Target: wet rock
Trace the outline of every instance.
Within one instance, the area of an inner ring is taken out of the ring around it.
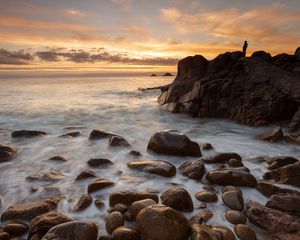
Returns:
[[[180,172],[184,175],[189,177],[189,178],[197,180],[201,180],[206,170],[205,167],[204,163],[200,160],[195,160],[197,161],[188,161],[183,163],[179,168]]]
[[[271,240],[300,240],[300,231],[296,231],[298,232],[294,232],[288,233],[284,232],[278,233],[272,236]]]
[[[190,140],[186,135],[182,134],[177,131],[173,130],[165,130],[163,131],[157,132],[153,135],[151,137],[148,143],[147,149],[160,154],[174,155],[183,156],[193,156],[198,157],[202,156],[199,144]]]
[[[79,199],[73,209],[75,211],[81,211],[87,208],[91,205],[93,201],[91,196],[88,194],[83,194]]]
[[[29,235],[28,233],[29,238],[32,237],[37,234],[43,235],[47,233],[51,228],[62,223],[73,221],[74,219],[71,218],[56,211],[50,211],[50,212],[40,215],[31,220],[30,224],[29,225]]]
[[[112,240],[110,236],[106,235],[107,236],[99,236],[101,237],[97,240]]]
[[[229,166],[234,167],[242,167],[243,165],[241,161],[237,159],[230,159],[228,162]]]
[[[113,136],[110,138],[109,145],[112,147],[119,147],[121,146],[126,147],[130,146],[130,144],[124,137],[120,136]]]
[[[113,164],[113,162],[111,160],[103,158],[92,158],[88,160],[87,164],[91,167],[100,167],[100,166]]]
[[[256,180],[254,176],[247,172],[234,170],[229,170],[223,169],[225,170],[215,170],[211,171],[206,175],[206,179],[212,183],[220,185],[229,185],[238,186],[255,187],[256,185]]]
[[[118,192],[114,192],[110,194],[109,198],[109,202],[110,206],[114,206],[119,203],[120,203],[124,204],[128,206],[137,201],[147,199],[151,199],[158,203],[158,197],[156,194],[145,192],[127,191],[120,191]]]
[[[39,180],[37,181],[45,181],[54,182],[66,179],[66,176],[61,173],[58,171],[51,171],[49,172],[41,172],[33,174],[25,178],[28,180],[33,181]]]
[[[233,188],[232,190],[224,191],[223,189],[222,198],[224,203],[230,208],[234,210],[239,210],[239,211],[243,210],[244,206],[244,200],[241,191],[238,189]]]
[[[293,164],[292,164],[282,167],[270,171],[265,173],[263,176],[263,178],[268,180],[272,179],[279,183],[286,184],[294,185],[296,186],[300,186],[300,162],[298,162]]]
[[[13,147],[7,146],[0,144],[0,163],[3,162],[10,160],[17,154],[17,150]]]
[[[201,148],[202,152],[204,150],[213,150],[214,149],[212,145],[209,143],[203,143],[205,144],[201,144]]]
[[[91,140],[94,140],[106,138],[109,138],[113,136],[118,136],[120,135],[111,132],[107,132],[102,130],[92,130],[92,131],[89,136],[90,141]]]
[[[123,214],[126,221],[131,222],[134,220],[132,214],[128,211],[127,211]]]
[[[127,154],[135,157],[139,157],[142,156],[142,152],[141,154],[140,152],[135,150],[132,150]]]
[[[96,199],[94,202],[95,205],[99,208],[103,208],[105,205],[104,201],[100,199]]]
[[[10,235],[15,236],[22,235],[26,233],[28,229],[28,227],[25,223],[17,221],[12,221],[14,222],[11,222],[4,226],[4,228],[3,228],[5,232],[9,233]]]
[[[176,172],[176,167],[169,163],[165,161],[155,160],[144,160],[140,161],[132,161],[127,163],[127,166],[132,169],[139,170],[150,173],[159,175],[165,177],[171,177],[175,176]]]
[[[54,156],[50,158],[47,160],[55,161],[59,161],[64,162],[68,160],[61,156]]]
[[[167,206],[174,208],[176,210],[186,212],[192,212],[194,208],[193,206],[193,202],[191,198],[189,193],[184,189],[180,187],[172,187],[164,192],[161,196],[162,203]]]
[[[1,217],[1,221],[4,221],[17,219],[26,220],[30,220],[38,216],[48,212],[56,209],[59,202],[59,201],[63,198],[58,196],[54,196],[46,199],[34,201],[29,203],[17,204],[11,206],[2,213]]]
[[[218,239],[215,232],[208,227],[208,226],[200,224],[193,224],[191,227],[191,234],[190,239],[193,240],[218,240]]]
[[[73,138],[78,137],[82,135],[81,131],[78,130],[76,131],[69,132],[60,136],[61,137],[72,137]]]
[[[264,133],[257,136],[258,138],[259,139],[264,141],[273,142],[279,141],[284,139],[284,136],[282,128],[279,126],[276,127]]]
[[[132,203],[130,206],[130,211],[133,218],[135,219],[139,212],[144,208],[154,204],[158,204],[152,199],[146,199],[138,201]]]
[[[232,159],[236,159],[240,161],[242,161],[242,159],[240,155],[236,153],[231,152],[227,152],[225,153],[218,153],[215,155],[207,159],[202,160],[204,161],[204,162],[209,164],[222,163],[226,163],[230,160]]]
[[[111,212],[107,217],[105,221],[105,227],[107,232],[111,234],[115,229],[119,227],[124,225],[124,216],[119,212]]]
[[[13,138],[24,137],[28,138],[30,137],[34,137],[47,135],[47,133],[42,131],[28,130],[20,130],[18,131],[14,131],[11,133],[11,137]]]
[[[300,195],[288,193],[276,193],[278,194],[273,194],[268,200],[266,204],[266,206],[271,208],[289,212],[293,213],[300,214]]]
[[[89,170],[85,170],[79,174],[76,178],[75,180],[78,181],[89,178],[93,178],[97,176],[95,174],[93,171]]]
[[[139,232],[134,228],[133,227],[121,226],[114,230],[111,237],[112,240],[141,240],[141,238]]]
[[[227,221],[235,225],[238,224],[245,224],[247,220],[247,217],[242,212],[233,210],[230,210],[225,213],[225,217]]]
[[[190,229],[189,230],[188,220],[184,216],[184,215],[169,207],[159,204],[153,205],[147,207],[140,211],[140,212],[137,216],[137,225],[141,233],[142,239],[146,239],[167,240],[165,239],[180,240],[187,239],[189,235]]]
[[[273,185],[267,182],[261,181],[260,180],[257,184],[256,189],[265,196],[268,197],[269,197],[274,194],[281,193],[288,193],[300,195],[300,192],[299,192],[295,190],[285,188],[281,188]]]
[[[290,122],[288,126],[289,130],[292,132],[298,131],[300,128],[300,108],[299,106],[296,112]]]
[[[119,212],[123,214],[124,213],[128,210],[128,206],[127,206],[124,204],[118,203],[120,204],[117,204],[111,208],[106,211],[109,212],[115,212],[115,211]]]
[[[0,196],[0,210],[2,207],[2,203],[3,201],[1,195]]]
[[[97,179],[88,185],[88,193],[91,193],[105,188],[110,187],[115,184],[114,182],[108,179],[100,178],[98,179]]]
[[[72,240],[76,239],[85,240],[97,240],[98,230],[98,229],[95,223],[84,221],[73,221],[71,222],[63,223],[51,228],[43,238],[42,240]]]
[[[6,232],[0,232],[0,240],[9,240],[10,239],[10,235]]]
[[[236,240],[236,239],[233,232],[228,228],[224,226],[214,226],[213,225],[212,230],[215,232],[218,239],[227,240]]]
[[[254,230],[248,226],[243,224],[237,224],[234,228],[234,230],[236,234],[239,238],[239,239],[244,240],[256,240],[257,238],[256,239],[256,234]]]
[[[209,191],[200,191],[202,192],[198,192],[195,194],[195,198],[199,200],[199,201],[208,202],[214,202],[218,201],[218,198],[215,192]]]
[[[287,213],[277,210],[270,208],[264,206],[259,203],[253,202],[251,202],[246,205],[246,209],[245,213],[248,218],[252,224],[254,224],[259,227],[274,233],[277,232],[291,232],[296,231],[300,229],[300,219]]]
[[[289,164],[293,164],[299,162],[299,160],[295,158],[287,156],[276,156],[278,157],[273,157],[266,160],[268,165],[269,165],[268,168],[270,170],[272,170],[289,165]]]
[[[213,215],[213,214],[211,210],[207,209],[197,213],[197,214],[191,217],[189,221],[190,223],[190,225],[197,224],[201,224],[205,223],[214,216]]]

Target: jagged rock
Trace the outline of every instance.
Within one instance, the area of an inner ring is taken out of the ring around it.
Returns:
[[[223,185],[243,186],[250,187],[255,187],[256,185],[256,180],[254,176],[247,172],[241,171],[232,170],[228,170],[224,169],[225,170],[215,170],[211,171],[206,175],[206,179],[214,184]]]
[[[76,239],[85,240],[97,240],[98,233],[98,229],[95,223],[83,221],[73,221],[71,222],[63,223],[56,226],[50,229],[47,233],[42,239],[43,240],[72,240]]]
[[[63,198],[58,196],[54,196],[46,199],[34,201],[29,203],[20,204],[16,204],[11,206],[2,213],[1,218],[2,221],[12,220],[17,219],[26,220],[30,220],[40,215],[45,213],[56,209],[59,201]]]
[[[182,134],[177,131],[173,130],[167,130],[163,131],[157,132],[153,135],[152,135],[148,143],[147,149],[155,152],[161,154],[173,155],[184,156],[192,156],[199,157],[201,156],[201,152],[199,144],[190,140],[186,135]]]
[[[17,154],[17,150],[13,147],[7,146],[0,144],[0,163],[3,162],[7,161],[13,158]]]
[[[45,234],[53,227],[62,223],[73,221],[74,219],[71,218],[56,211],[51,211],[44,214],[38,216],[31,220],[30,224],[29,225],[29,235],[28,233],[29,238],[35,235],[36,234]]]
[[[106,231],[110,234],[117,228],[124,225],[124,220],[125,220],[123,215],[119,212],[111,212],[107,217],[105,221],[105,225]]]
[[[199,200],[199,201],[208,202],[214,202],[218,201],[218,198],[215,192],[209,191],[200,191],[202,192],[198,192],[195,194],[195,198]]]
[[[111,160],[103,158],[92,158],[88,160],[87,164],[91,167],[99,167],[105,165],[110,165],[114,163]]]
[[[256,189],[265,196],[268,197],[272,196],[273,194],[282,193],[287,193],[300,195],[300,192],[299,192],[295,190],[285,188],[281,188],[273,185],[269,183],[263,181],[259,181],[256,186]]]
[[[158,204],[152,199],[143,199],[145,200],[136,201],[131,204],[130,208],[132,217],[135,219],[139,212],[144,208],[154,204]]]
[[[216,233],[211,229],[208,226],[200,224],[193,224],[191,227],[191,234],[190,239],[193,240],[218,240]]]
[[[277,210],[270,208],[264,206],[259,203],[253,202],[251,202],[247,204],[245,213],[248,218],[252,224],[254,224],[261,228],[269,231],[274,233],[277,232],[291,232],[296,231],[300,229],[300,220],[298,217],[292,216],[290,214]]]
[[[73,209],[75,211],[81,211],[87,208],[92,204],[93,200],[91,196],[92,195],[87,194],[83,194],[79,199]]]
[[[191,198],[189,193],[184,189],[180,187],[172,187],[164,192],[161,196],[162,203],[167,206],[171,207],[176,210],[186,212],[192,212],[194,208],[193,206],[193,202]]]
[[[239,239],[244,240],[256,240],[257,238],[256,239],[256,234],[254,230],[248,226],[243,224],[237,224],[236,226],[235,224],[234,230],[236,234],[239,238]]]
[[[113,136],[119,136],[118,134],[110,132],[108,132],[101,130],[97,130],[93,129],[89,136],[90,141],[91,140],[94,140],[106,138],[109,138]]]
[[[300,129],[300,108],[299,106],[296,112],[290,122],[288,126],[289,130],[291,131],[295,131]]]
[[[122,191],[118,192],[114,192],[110,194],[109,198],[109,202],[110,206],[114,206],[119,203],[120,203],[124,204],[128,206],[137,201],[147,199],[152,199],[156,202],[158,203],[158,197],[156,194],[145,192],[127,191]]]
[[[298,47],[295,52],[296,59],[299,61],[300,61],[300,47]]]
[[[124,137],[120,136],[112,136],[110,139],[109,144],[110,146],[115,147],[121,146],[125,147],[130,146],[130,144]]]
[[[110,187],[115,184],[114,182],[108,179],[102,178],[98,178],[100,179],[97,179],[88,185],[88,193],[91,193],[105,188]]]
[[[291,212],[293,213],[300,214],[300,195],[288,193],[276,193],[278,194],[273,194],[268,200],[265,206],[276,209],[283,211]]]
[[[197,180],[201,180],[206,170],[203,161],[199,160],[195,160],[197,161],[188,161],[183,163],[179,168],[180,172],[184,175],[189,177],[189,178]]]
[[[169,207],[159,204],[153,205],[147,207],[140,211],[140,212],[137,216],[137,225],[141,233],[142,239],[167,240],[165,239],[180,240],[187,239],[189,235],[190,230],[188,221],[183,214]]]
[[[262,134],[258,135],[258,139],[265,141],[272,142],[276,142],[284,139],[284,134],[282,128],[279,126],[276,127]]]
[[[126,226],[121,226],[114,230],[111,237],[111,240],[141,240],[140,234],[139,233],[135,228]]]
[[[176,175],[176,167],[169,163],[169,162],[157,160],[142,160],[140,161],[132,161],[127,163],[127,166],[132,169],[139,170],[150,173],[155,174],[166,177],[172,177]]]
[[[278,157],[273,157],[266,159],[268,166],[269,164],[268,169],[271,170],[286,166],[290,164],[293,164],[299,162],[299,160],[293,157],[287,156],[276,156]]]
[[[18,131],[14,131],[11,133],[11,137],[13,138],[24,137],[28,138],[30,137],[34,137],[47,135],[47,133],[42,131],[28,130],[20,130]]]
[[[274,235],[273,236],[271,240],[300,240],[300,231],[296,231],[298,232],[286,233],[287,232],[278,233]]]
[[[89,170],[85,170],[79,174],[76,178],[75,180],[77,181],[89,178],[93,178],[97,176],[95,174],[93,171]]]
[[[203,160],[204,162],[209,164],[220,163],[227,163],[229,160],[234,159],[241,161],[242,161],[242,159],[240,155],[236,153],[230,152],[226,152],[228,153],[218,153],[209,158]]]
[[[247,220],[247,217],[242,212],[234,210],[230,210],[226,212],[225,215],[226,220],[233,224],[245,224]]]

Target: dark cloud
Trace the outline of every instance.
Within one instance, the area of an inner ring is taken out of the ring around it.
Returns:
[[[121,63],[135,65],[165,65],[169,66],[177,64],[178,58],[149,57],[141,58],[133,58],[129,57],[125,54],[113,54],[109,53],[103,48],[99,48],[93,53],[79,49],[80,50],[73,49],[69,50],[61,49],[51,49],[43,51],[38,51],[33,54],[27,53],[23,50],[16,52],[10,52],[2,49],[0,53],[0,64],[25,64],[32,60],[35,58],[47,62],[58,62],[63,60],[65,61],[77,63],[95,63],[100,62],[117,63]]]
[[[27,64],[35,58],[29,53],[25,53],[24,50],[16,51],[8,51],[4,49],[0,49],[0,64],[7,64],[18,65]]]

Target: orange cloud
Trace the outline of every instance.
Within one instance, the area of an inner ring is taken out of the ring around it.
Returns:
[[[72,16],[75,16],[84,17],[87,15],[85,13],[79,10],[75,9],[69,9],[65,11],[68,12],[66,13]]]

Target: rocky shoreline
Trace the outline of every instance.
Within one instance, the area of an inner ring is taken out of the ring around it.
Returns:
[[[200,144],[192,140],[187,136],[175,130],[165,130],[154,133],[149,139],[147,150],[158,155],[167,155],[181,157],[190,156],[194,159],[184,162],[178,167],[167,161],[146,159],[144,155],[132,149],[132,142],[118,134],[101,130],[93,130],[88,137],[90,141],[107,141],[107,147],[128,149],[128,153],[133,159],[127,162],[127,167],[135,171],[168,179],[180,175],[188,181],[196,181],[200,188],[193,197],[186,189],[184,185],[174,185],[160,192],[147,189],[143,191],[122,190],[108,192],[109,207],[93,194],[111,188],[116,184],[113,180],[97,176],[93,169],[115,164],[110,159],[100,158],[91,158],[87,163],[87,169],[83,171],[76,177],[75,182],[86,181],[86,189],[74,205],[72,211],[77,212],[85,212],[92,204],[101,209],[105,209],[107,213],[105,217],[105,228],[107,235],[98,237],[100,229],[94,222],[88,219],[84,220],[74,218],[58,211],[58,204],[69,196],[55,195],[49,197],[41,196],[33,201],[12,202],[8,208],[2,209],[5,196],[0,197],[0,211],[1,215],[0,234],[0,239],[13,239],[48,240],[53,239],[106,240],[137,240],[144,239],[166,240],[170,239],[175,240],[226,240],[239,239],[243,240],[268,239],[286,240],[300,238],[300,160],[289,156],[263,157],[252,159],[245,159],[237,153],[231,152],[220,153],[215,151],[211,144]],[[57,171],[41,171],[26,178],[29,183],[40,181],[58,182],[68,177]],[[47,137],[47,132],[22,130],[12,132],[11,137],[19,140],[31,138],[37,139]],[[0,164],[14,159],[19,154],[17,148],[5,145],[0,145]],[[257,179],[243,163],[251,162],[259,167],[262,162],[268,164],[261,179]],[[265,197],[266,203],[250,201],[244,195],[250,189]],[[208,221],[219,213],[229,224],[219,225],[211,225]],[[77,130],[72,132],[61,134],[58,138],[76,138],[82,136],[81,131]],[[213,204],[221,201],[226,211],[221,213],[214,211]],[[59,164],[69,161],[61,156],[55,156],[47,160]],[[193,199],[199,202],[199,206],[195,206]]]

